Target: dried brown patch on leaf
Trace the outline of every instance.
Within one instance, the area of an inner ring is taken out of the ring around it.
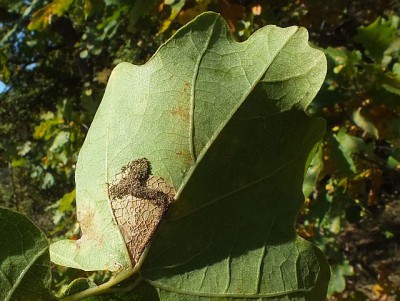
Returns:
[[[176,154],[179,158],[181,160],[188,166],[190,166],[193,162],[193,158],[190,152],[186,150],[182,150],[176,153]]]
[[[180,118],[184,120],[184,121],[188,121],[190,120],[190,116],[189,112],[186,107],[182,106],[177,106],[173,108],[171,112],[172,115]]]
[[[150,162],[145,158],[141,158],[133,161],[122,167],[121,172],[110,186],[109,191],[113,213],[123,235],[134,266],[137,264],[145,248],[154,234],[158,226],[174,197],[175,193],[174,189],[162,178],[151,175],[151,167]]]
[[[81,210],[79,215],[78,216],[78,220],[80,227],[85,234],[86,235],[82,235],[81,239],[77,240],[77,246],[79,247],[82,242],[85,238],[90,236],[91,241],[95,241],[99,244],[97,245],[101,245],[103,244],[103,240],[101,235],[99,235],[98,230],[94,226],[95,223],[93,222],[94,216],[93,208],[87,207]]]

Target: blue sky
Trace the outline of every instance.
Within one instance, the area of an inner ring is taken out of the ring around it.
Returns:
[[[6,86],[1,80],[0,82],[0,93],[1,93],[5,90]]]

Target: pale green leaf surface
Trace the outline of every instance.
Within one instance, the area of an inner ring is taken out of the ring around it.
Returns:
[[[54,139],[52,144],[49,150],[52,152],[56,152],[62,148],[68,142],[70,138],[70,133],[65,131],[60,131]]]
[[[259,30],[243,43],[233,41],[227,26],[217,14],[205,13],[184,27],[162,46],[149,62],[141,66],[124,63],[115,68],[109,81],[105,94],[80,153],[76,173],[78,218],[83,233],[79,241],[61,241],[51,246],[52,260],[57,263],[87,270],[104,269],[114,271],[120,268],[130,269],[131,265],[122,237],[114,221],[107,195],[107,186],[125,164],[137,158],[146,157],[151,162],[153,174],[163,177],[173,185],[177,192],[177,200],[170,209],[166,222],[161,225],[142,269],[144,280],[162,300],[186,300],[189,292],[192,298],[237,297],[261,298],[276,295],[285,299],[290,293],[303,295],[323,294],[327,283],[326,264],[316,248],[296,237],[293,225],[296,213],[304,200],[301,188],[309,153],[323,135],[324,122],[307,116],[302,112],[318,91],[326,72],[326,62],[322,53],[308,46],[306,30],[295,27],[283,28],[268,26]],[[312,290],[321,277],[318,291]]]
[[[40,300],[51,300],[51,295],[49,291],[51,274],[50,273],[50,261],[48,241],[46,237],[28,218],[21,214],[6,208],[0,207],[0,300],[8,301],[9,300],[31,301]]]
[[[361,113],[361,107],[353,112],[352,117],[354,123],[375,139],[379,139],[379,134],[378,130],[372,122],[365,116]]]

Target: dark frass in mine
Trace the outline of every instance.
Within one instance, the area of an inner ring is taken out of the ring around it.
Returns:
[[[111,184],[109,188],[109,194],[114,215],[123,235],[134,266],[138,262],[143,251],[152,237],[159,223],[162,219],[171,202],[173,201],[175,192],[173,188],[163,179],[151,174],[151,163],[145,158],[141,158],[132,161],[122,167],[121,172]]]
[[[110,195],[112,199],[119,198],[129,195],[139,198],[143,199],[147,199],[159,202],[161,204],[168,205],[171,201],[170,196],[162,191],[152,187],[147,187],[147,181],[151,174],[151,166],[149,161],[145,158],[141,158],[133,161],[129,163],[121,168],[122,178],[114,184],[110,185]]]

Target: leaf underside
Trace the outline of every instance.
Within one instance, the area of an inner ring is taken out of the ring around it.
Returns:
[[[309,155],[323,135],[325,121],[307,116],[304,111],[322,84],[327,69],[323,53],[308,46],[308,33],[304,28],[267,26],[254,33],[246,42],[238,43],[232,39],[229,29],[218,14],[205,13],[181,29],[157,51],[150,61],[141,66],[124,63],[117,66],[112,73],[105,94],[80,153],[76,171],[78,219],[83,235],[78,241],[61,241],[51,246],[52,262],[86,270],[130,271],[133,267],[125,242],[111,208],[108,184],[115,180],[122,167],[133,160],[145,157],[150,161],[153,175],[164,179],[176,192],[176,198],[154,236],[141,270],[142,281],[128,296],[140,299],[146,296],[154,296],[154,300],[255,300],[324,300],[329,276],[327,263],[318,248],[296,236],[293,224],[297,213],[304,200],[302,184]]]

